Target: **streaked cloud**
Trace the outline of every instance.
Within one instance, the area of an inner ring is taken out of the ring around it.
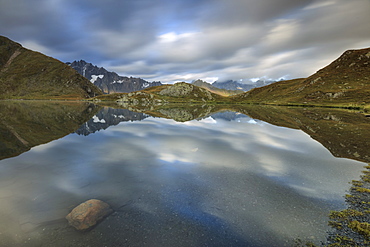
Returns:
[[[41,0],[30,1],[22,0],[2,0],[0,11],[0,33],[30,48],[66,62],[83,59],[123,75],[141,77],[150,81],[157,80],[169,83],[180,80],[189,81],[200,78],[208,80],[219,79],[282,78],[306,77],[331,62],[346,50],[370,47],[370,2],[366,0],[300,0],[296,1],[284,0],[268,1],[240,0],[220,1],[203,0],[195,1],[168,0],[154,1],[145,0],[135,1],[124,1],[112,0],[108,2],[80,0],[51,1]]]

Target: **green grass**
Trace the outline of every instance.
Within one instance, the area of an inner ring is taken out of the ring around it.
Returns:
[[[101,90],[96,87],[84,77],[80,75],[71,67],[57,60],[37,52],[31,51],[22,47],[18,44],[4,37],[0,37],[0,57],[3,57],[0,61],[0,87],[2,91],[0,95],[0,99],[83,99],[97,94],[101,94]],[[16,57],[11,55],[18,54]]]

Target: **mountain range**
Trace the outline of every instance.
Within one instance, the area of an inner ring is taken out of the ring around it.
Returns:
[[[183,82],[172,85],[164,85],[150,89],[143,90],[137,94],[119,95],[109,98],[97,97],[103,100],[117,100],[138,105],[142,104],[146,105],[150,102],[191,103],[212,103],[245,104],[264,104],[281,105],[320,106],[341,107],[363,109],[367,112],[370,108],[370,48],[355,50],[349,50],[343,53],[340,57],[324,68],[307,78],[296,79],[277,82],[242,93],[229,96],[215,92],[213,87],[202,81],[196,81],[192,84]]]
[[[196,85],[195,86],[203,88],[209,90],[210,92],[224,96],[228,96],[238,94],[245,92],[244,91],[237,89],[232,90],[230,89],[224,89],[217,87],[216,88],[213,84],[205,82],[205,81],[199,79],[194,81],[190,84]]]
[[[83,99],[102,94],[101,90],[95,86],[69,66],[55,59],[22,47],[23,46],[3,36],[0,36],[0,89],[1,87],[0,99]]]
[[[247,84],[248,83],[240,83],[236,81],[232,80],[226,80],[228,81],[219,82],[221,81],[216,81],[211,85],[214,87],[222,89],[231,90],[235,90],[248,91],[254,88],[256,88],[268,85],[273,83],[277,81],[271,80],[257,80],[256,82]]]
[[[128,93],[142,90],[149,87],[162,85],[162,83],[158,81],[149,82],[140,78],[121,76],[115,72],[111,72],[102,67],[99,67],[83,60],[71,62],[66,63],[99,88],[106,94],[115,93]],[[192,84],[209,90],[214,93],[227,96],[245,92],[257,87],[261,87],[276,82],[271,80],[259,80],[255,83],[249,84],[240,83],[234,80],[230,80],[222,82],[216,81],[213,84],[205,82],[201,80],[194,80]]]
[[[223,82],[216,81],[213,83],[208,83],[199,79],[192,82],[193,85],[204,88],[214,93],[219,94],[223,96],[227,96],[239,94],[250,90],[254,88],[261,87],[275,82],[277,81],[267,80],[259,80],[254,83],[250,84],[240,83],[236,81],[232,80],[228,80]]]
[[[221,83],[216,82],[212,85],[199,81],[189,84],[182,82],[171,85],[163,85],[159,82],[148,82],[140,78],[124,77],[93,65],[82,60],[66,64],[55,59],[27,49],[5,37],[0,36],[0,99],[68,99],[79,100],[97,96],[99,100],[119,101],[138,105],[143,104],[147,105],[153,102],[202,103],[270,104],[281,105],[321,106],[363,108],[367,112],[370,108],[370,48],[346,51],[340,57],[324,68],[306,78],[296,79],[276,82],[262,87],[254,88],[249,91],[239,94],[216,90],[214,85],[221,87]],[[129,93],[114,94],[110,97],[99,97],[104,93],[131,92]],[[242,87],[237,82],[231,81],[224,84]],[[196,86],[199,82],[202,87]]]
[[[71,63],[67,63],[70,67],[74,69],[80,74],[86,78],[92,83],[99,88],[106,94],[115,93],[128,93],[141,90],[149,87],[162,85],[160,81],[149,82],[140,78],[120,76],[116,73],[107,71],[105,68],[94,65],[83,60],[75,61]]]

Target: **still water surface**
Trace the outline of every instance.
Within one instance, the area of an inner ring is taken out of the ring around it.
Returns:
[[[291,246],[296,238],[318,244],[326,239],[329,210],[344,209],[344,195],[349,189],[351,180],[358,179],[365,163],[343,158],[336,158],[321,144],[302,131],[277,126],[234,112],[226,112],[187,122],[177,122],[170,119],[156,118],[126,110],[105,108],[80,127],[76,132],[59,139],[37,146],[15,157],[2,159],[0,165],[0,246],[102,246]],[[68,225],[64,218],[72,208],[91,198],[101,199],[111,205],[115,212],[89,232],[78,232]]]

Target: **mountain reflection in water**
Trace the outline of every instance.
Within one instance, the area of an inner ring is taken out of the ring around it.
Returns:
[[[82,124],[92,117],[98,109],[95,105],[89,103],[75,102],[63,102],[37,101],[2,101],[0,104],[0,160],[6,158],[18,155],[26,151],[35,146],[49,142],[67,135],[73,132]]]
[[[42,128],[21,132],[14,123],[2,118],[10,128],[1,133],[17,133],[16,142],[21,138],[28,141],[27,133],[36,132],[46,136],[48,128],[57,129],[58,124],[73,123],[74,129],[65,130],[65,137],[34,147],[29,151],[16,157],[0,160],[0,246],[16,246],[21,243],[25,246],[275,246],[292,245],[296,238],[317,243],[325,240],[329,229],[327,225],[329,210],[344,209],[344,195],[350,186],[348,182],[359,177],[364,163],[355,160],[335,158],[326,148],[293,125],[297,123],[314,138],[326,146],[332,142],[323,140],[336,134],[345,135],[346,126],[355,127],[351,122],[344,122],[351,117],[359,122],[356,133],[367,129],[366,119],[361,123],[359,114],[337,111],[330,112],[339,122],[322,111],[278,108],[264,111],[257,107],[245,108],[236,107],[235,111],[222,111],[213,115],[213,106],[203,106],[204,115],[201,109],[189,108],[189,114],[183,114],[185,109],[154,111],[137,113],[122,109],[103,108],[88,106],[89,122],[76,124],[82,111],[76,110],[75,115],[67,111],[71,118],[53,117],[57,121],[49,122],[50,117],[42,117],[33,112],[34,107],[19,104],[19,109],[11,108],[13,112],[20,112],[21,116],[11,116],[19,120],[23,116],[38,116],[32,119],[45,119]],[[75,205],[92,198],[104,200],[112,206],[115,212],[89,232],[81,233],[68,226],[64,218]],[[349,154],[361,161],[366,161],[368,153],[363,154],[364,146],[350,147],[351,139],[346,149],[332,148],[339,157],[338,150],[346,150],[344,157]],[[187,117],[196,116],[196,120],[177,122],[170,119],[148,117],[152,115],[157,117],[164,113]],[[325,133],[337,124],[342,132]],[[266,123],[266,119],[284,126],[280,127]],[[2,142],[2,147],[7,146],[8,142]],[[61,109],[70,109],[62,104]],[[79,134],[66,135],[74,131]],[[239,113],[249,113],[250,117]]]
[[[111,126],[117,125],[121,122],[132,121],[139,121],[145,119],[148,115],[127,110],[128,109],[117,109],[106,107],[94,115],[91,119],[85,123],[78,129],[75,132],[80,135],[87,135],[95,133],[97,131],[106,129]]]

